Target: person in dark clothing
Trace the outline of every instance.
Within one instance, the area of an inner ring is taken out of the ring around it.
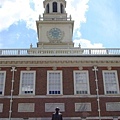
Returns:
[[[52,114],[52,120],[63,120],[62,115],[62,113],[58,112],[61,110],[57,107],[56,106],[55,113]]]

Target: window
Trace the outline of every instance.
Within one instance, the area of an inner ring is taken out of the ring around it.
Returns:
[[[48,71],[47,74],[47,94],[51,94],[55,95],[53,94],[57,95],[58,93],[58,95],[61,94],[62,94],[62,71]]]
[[[118,94],[119,91],[118,84],[117,71],[103,71],[103,75],[104,85],[105,94]]]
[[[74,94],[89,94],[89,84],[88,75],[88,71],[74,71]]]
[[[57,12],[57,2],[53,2],[53,12]]]
[[[4,94],[5,82],[6,72],[4,71],[0,71],[0,95],[3,95]]]
[[[47,4],[46,9],[46,13],[49,13],[49,4]]]
[[[35,94],[35,71],[21,71],[21,75],[20,84],[20,94],[24,95],[27,94]]]

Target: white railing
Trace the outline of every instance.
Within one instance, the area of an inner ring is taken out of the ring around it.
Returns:
[[[7,55],[28,55],[28,51],[27,53],[28,49],[0,49],[0,55],[4,55],[2,56]]]
[[[87,55],[120,55],[120,48],[110,48],[102,49],[104,48],[97,49],[87,48],[79,49],[81,48],[65,49],[45,49],[33,48],[31,49],[0,49],[0,56],[25,56],[35,55],[40,56],[57,56],[62,55],[60,56],[71,55],[69,56],[80,55],[82,56]]]
[[[71,14],[68,18],[66,15],[61,18],[59,16],[57,17],[45,17],[44,15],[42,18],[40,14],[39,17],[39,21],[45,21],[43,20],[47,21],[51,20],[60,21],[65,21],[63,20],[67,21],[65,20],[71,21],[72,19]]]
[[[54,18],[40,18],[39,21],[44,21],[42,20],[47,21],[67,21],[65,20],[71,21],[72,19],[68,17],[64,18],[56,18],[52,17]]]
[[[83,54],[86,55],[120,55],[120,48],[100,48],[96,49],[92,48],[94,49],[89,48],[91,49],[87,48],[82,50],[84,51]]]

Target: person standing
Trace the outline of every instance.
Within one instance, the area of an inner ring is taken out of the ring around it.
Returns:
[[[52,114],[52,120],[63,120],[62,115],[62,113],[60,113],[60,109],[57,107],[56,106],[55,113]]]

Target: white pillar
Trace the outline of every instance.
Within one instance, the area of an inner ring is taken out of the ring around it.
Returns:
[[[57,6],[57,10],[59,14],[61,12],[60,7],[60,2],[56,3],[58,4]]]
[[[51,3],[50,1],[49,6],[49,12],[52,13],[53,11],[52,1]]]
[[[99,92],[98,82],[97,71],[98,71],[97,66],[94,66],[93,70],[95,74],[95,78],[96,86],[97,100],[98,108],[99,120],[101,120],[101,112],[100,105]]]
[[[9,120],[11,120],[12,112],[12,107],[13,101],[13,97],[14,85],[14,75],[16,70],[15,67],[12,67],[11,71],[12,73],[12,79],[11,83],[12,81],[11,90],[11,94],[10,103],[9,116]]]

